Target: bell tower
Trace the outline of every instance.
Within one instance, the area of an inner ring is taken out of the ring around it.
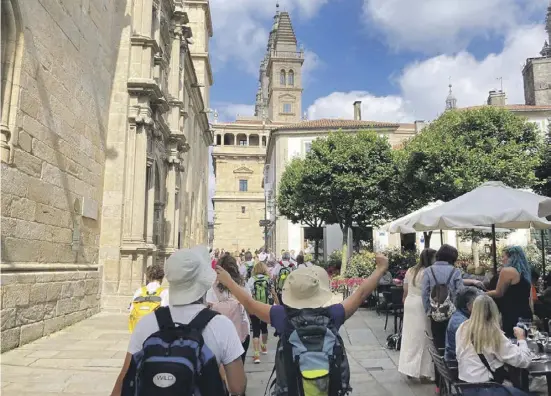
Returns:
[[[525,100],[525,104],[530,105],[551,105],[551,0],[550,0],[547,11],[546,24],[546,29],[548,36],[540,53],[541,57],[528,58],[522,72],[523,73]]]
[[[267,115],[272,122],[300,122],[302,111],[302,66],[304,62],[304,51],[297,46],[297,41],[288,12],[280,12],[278,7],[269,39],[265,61],[265,74],[268,80],[267,89]]]

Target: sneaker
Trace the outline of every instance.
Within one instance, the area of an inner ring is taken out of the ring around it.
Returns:
[[[267,350],[267,346],[264,344],[262,344],[261,347],[261,352],[263,355],[267,355],[268,351]]]
[[[255,354],[253,357],[253,363],[255,364],[259,364],[260,362],[260,358],[258,354]]]

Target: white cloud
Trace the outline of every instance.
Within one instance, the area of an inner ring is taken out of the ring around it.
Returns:
[[[307,86],[316,79],[313,76],[313,72],[317,69],[323,66],[323,62],[316,53],[310,50],[305,50],[304,57],[304,62],[302,68],[302,82],[303,88]]]
[[[210,5],[214,27],[213,46],[211,53],[215,59],[214,64],[216,68],[223,67],[225,63],[232,62],[240,69],[254,75],[258,73],[259,65],[266,48],[269,32],[275,11],[275,2],[269,2],[272,6],[267,6],[264,0],[210,0]],[[290,12],[292,21],[302,18],[309,19],[316,15],[319,10],[329,0],[280,0],[280,10]]]
[[[362,102],[362,119],[374,121],[408,121],[413,115],[408,113],[403,98],[396,96],[376,97],[365,91],[354,91],[350,92],[334,92],[326,97],[318,98],[308,109],[308,119],[333,118],[353,119],[353,103],[358,100]]]
[[[351,118],[353,113],[352,103],[356,100],[362,100],[362,119],[397,121],[420,119],[431,120],[444,110],[450,76],[453,84],[453,91],[460,107],[484,104],[490,89],[500,88],[499,77],[503,78],[503,85],[508,97],[508,103],[524,103],[523,84],[521,71],[526,58],[537,56],[545,39],[543,25],[521,27],[511,30],[505,38],[503,52],[496,54],[490,54],[481,60],[477,60],[473,55],[465,51],[460,52],[455,55],[441,55],[408,65],[395,80],[401,91],[397,96],[377,97],[365,91],[358,91],[345,93],[335,92],[323,98],[317,99],[308,110],[310,118],[336,117]]]
[[[218,112],[218,121],[221,122],[235,121],[235,120],[238,115],[243,116],[254,116],[254,105],[248,104],[244,104],[224,102],[212,102],[214,103],[210,106]]]
[[[547,4],[549,0],[367,0],[363,1],[363,12],[366,26],[375,26],[384,35],[391,47],[398,49],[403,49],[427,52],[452,52],[464,49],[474,37],[496,35],[500,37],[519,25],[527,23],[532,15],[543,15]]]

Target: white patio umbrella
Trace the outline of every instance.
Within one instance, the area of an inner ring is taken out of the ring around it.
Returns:
[[[495,242],[495,227],[514,229],[532,228],[541,229],[551,229],[551,222],[540,216],[538,212],[541,203],[549,201],[551,206],[551,199],[526,191],[511,188],[500,182],[491,181],[483,184],[477,188],[457,198],[437,207],[423,212],[413,221],[406,224],[417,231],[423,231],[441,229],[456,229],[460,228],[467,229],[479,226],[492,226],[494,266],[497,266],[497,262]]]
[[[422,213],[437,207],[445,203],[444,201],[438,200],[427,205],[411,213],[384,225],[380,229],[385,232],[406,234],[411,233],[417,233],[416,229],[412,228],[411,223],[416,221]],[[492,232],[491,227],[479,226],[473,226],[468,229],[490,233]],[[508,232],[508,229],[498,229],[497,232]],[[442,230],[440,230],[441,243],[443,243],[442,236]],[[452,228],[455,230],[461,230],[465,228]]]
[[[432,209],[445,203],[440,200],[437,201],[429,204],[407,215],[383,225],[381,228],[382,231],[386,231],[392,233],[398,233],[405,234],[418,232],[410,226],[408,223],[415,222],[422,212]]]
[[[548,199],[541,202],[540,202],[539,206],[538,215],[541,217],[546,217],[551,216],[551,199]]]

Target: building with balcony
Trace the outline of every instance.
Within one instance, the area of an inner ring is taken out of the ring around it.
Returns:
[[[258,223],[265,218],[264,169],[266,150],[270,137],[270,130],[291,123],[299,122],[301,118],[302,94],[302,65],[304,61],[304,52],[299,50],[289,14],[278,10],[274,17],[274,22],[269,38],[265,56],[260,65],[258,92],[256,96],[255,115],[251,117],[237,117],[235,122],[213,123],[214,139],[213,158],[216,181],[216,188],[213,203],[216,220],[214,227],[214,238],[213,247],[228,251],[255,250],[265,246],[264,229]]]
[[[212,81],[207,43],[213,34],[208,0],[91,0],[84,2],[42,2],[19,0],[2,0],[1,17],[2,77],[1,81],[2,103],[0,134],[2,184],[2,352],[61,329],[97,312],[101,307],[112,310],[126,310],[135,290],[143,284],[146,266],[162,262],[176,248],[207,243],[208,172],[209,146],[214,142],[207,116],[209,91]]]

